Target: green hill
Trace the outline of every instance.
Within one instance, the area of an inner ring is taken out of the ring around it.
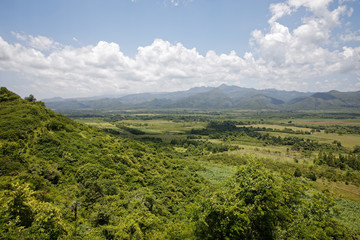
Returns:
[[[203,186],[203,180],[192,170],[188,170],[193,166],[185,166],[180,160],[174,161],[167,151],[156,148],[150,144],[146,144],[128,139],[120,139],[72,121],[44,107],[43,102],[29,102],[4,88],[0,89],[0,182],[1,196],[0,239],[33,239],[31,235],[38,239],[56,239],[61,236],[71,238],[76,235],[81,239],[85,238],[92,239],[114,235],[126,237],[146,235],[148,239],[163,238],[175,231],[174,226],[182,228],[184,224],[179,216],[184,205],[190,201]],[[76,212],[73,208],[78,205]]]
[[[239,167],[235,174],[229,179],[220,184],[212,183],[197,173],[207,170],[198,163],[205,160],[205,156],[181,154],[177,152],[171,144],[134,140],[105,132],[75,122],[46,108],[42,102],[38,102],[32,97],[22,99],[2,86],[0,90],[0,239],[357,239],[358,235],[338,223],[334,217],[334,201],[328,195],[307,190],[308,186],[301,180],[291,175],[275,172],[264,168],[259,160],[250,158],[235,162]],[[213,128],[203,129],[202,131],[217,131],[216,126],[223,132],[228,128],[238,128],[230,122],[212,124]]]

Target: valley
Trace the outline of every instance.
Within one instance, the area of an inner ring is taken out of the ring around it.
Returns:
[[[209,110],[179,108],[170,109],[92,110],[75,110],[63,112],[64,116],[46,108],[43,102],[38,102],[33,99],[24,99],[2,87],[0,93],[0,184],[1,204],[0,236],[4,239],[63,239],[359,239],[360,195],[360,135],[359,131],[360,115],[357,111],[281,111],[213,109]]]
[[[359,172],[360,162],[357,156],[357,167],[336,167],[324,163],[320,164],[316,161],[323,151],[330,152],[334,157],[338,155],[355,153],[359,147],[360,141],[359,129],[360,117],[352,117],[346,118],[347,113],[342,114],[322,113],[318,115],[314,112],[311,119],[309,114],[300,113],[296,114],[292,113],[286,119],[286,114],[270,112],[261,113],[252,111],[232,112],[200,112],[189,114],[175,113],[170,111],[165,113],[141,112],[142,113],[129,112],[118,115],[111,111],[102,117],[86,118],[75,118],[76,121],[111,132],[115,135],[145,142],[155,142],[159,145],[172,146],[173,151],[188,161],[200,164],[202,168],[198,173],[209,181],[216,184],[224,182],[234,174],[238,166],[245,163],[250,158],[259,159],[264,166],[272,171],[294,175],[297,171],[301,172],[300,177],[315,191],[327,191],[337,199],[337,206],[356,215],[351,219],[340,213],[341,219],[350,226],[354,220],[358,221],[360,214],[360,177]],[[204,134],[197,132],[207,127],[210,121],[232,122],[234,128],[244,128],[251,129],[260,134],[255,137],[244,134],[234,134],[234,129],[227,131],[223,129],[213,132]],[[306,143],[314,143],[315,147],[304,146],[291,143],[285,143],[269,140],[262,136],[268,136],[282,139],[287,138],[301,139]],[[125,128],[138,130],[140,134],[134,134]],[[352,209],[341,207],[346,203],[350,203]],[[356,232],[360,229],[355,226]]]

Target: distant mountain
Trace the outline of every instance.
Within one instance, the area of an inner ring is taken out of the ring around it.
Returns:
[[[293,110],[332,110],[348,108],[360,108],[360,92],[349,92],[329,91],[331,92],[320,93],[316,93],[308,97],[302,98],[293,99],[293,100],[289,102],[287,108]]]
[[[233,105],[231,97],[230,97],[224,92],[218,89],[212,89],[208,91],[196,94],[186,98],[179,100],[172,104],[167,105],[170,108],[182,108],[203,109],[218,109],[229,108]]]
[[[286,110],[330,110],[346,108],[360,108],[360,92],[343,92],[335,91],[314,93],[293,91],[287,91],[272,89],[259,90],[251,88],[244,88],[236,86],[230,86],[224,84],[218,87],[199,87],[190,89],[186,91],[132,94],[117,98],[104,98],[68,99],[56,98],[44,100],[46,106],[56,111],[91,110],[114,110],[137,109],[169,109],[173,108],[196,109],[236,109],[259,110],[271,109]]]
[[[283,105],[284,101],[261,94],[258,94],[244,98],[241,99],[237,101],[236,108],[241,109],[277,109]]]
[[[131,105],[143,103],[150,102],[157,99],[165,99],[173,101],[179,100],[188,97],[192,96],[196,94],[203,93],[211,90],[214,88],[208,87],[198,87],[185,91],[170,92],[154,93],[143,93],[126,95],[126,96],[120,98],[120,100],[126,104],[130,104]]]

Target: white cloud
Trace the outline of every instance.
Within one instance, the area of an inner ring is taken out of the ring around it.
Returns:
[[[179,5],[179,1],[177,0],[170,0],[170,1],[174,6],[178,6]]]
[[[24,34],[21,34],[16,32],[12,32],[10,33],[16,37],[16,38],[20,40],[25,41],[28,39],[28,36]]]
[[[312,79],[342,72],[345,72],[359,76],[360,74],[358,70],[360,62],[360,56],[352,53],[359,50],[356,48],[349,48],[345,47],[341,49],[330,50],[329,46],[334,36],[332,33],[335,28],[341,26],[341,17],[346,16],[347,10],[346,6],[340,5],[333,10],[329,10],[329,4],[332,0],[290,0],[284,3],[275,4],[270,6],[272,16],[269,21],[270,29],[266,34],[259,30],[253,31],[251,42],[254,49],[257,49],[257,56],[263,58],[271,75],[275,75],[273,79],[269,78],[270,84],[277,85],[286,82],[286,79],[292,79],[292,83],[299,82],[295,79]],[[302,19],[302,23],[292,30],[276,21],[285,15],[289,15],[301,7],[305,8],[311,15]],[[350,38],[348,34],[344,39]],[[350,39],[355,39],[352,35]],[[274,83],[274,79],[279,79]],[[351,56],[352,61],[348,60]]]
[[[60,48],[61,46],[61,44],[57,42],[56,42],[51,39],[47,37],[38,35],[38,36],[35,37],[31,35],[27,35],[14,32],[11,33],[18,39],[22,41],[26,42],[26,44],[35,49],[42,51],[47,51]]]
[[[170,5],[171,6],[177,7],[181,5],[186,4],[193,1],[194,0],[162,0],[164,1],[164,5],[166,6]]]
[[[285,3],[278,3],[276,4],[271,4],[270,6],[270,10],[272,14],[272,16],[269,21],[270,24],[273,23],[282,17],[286,15],[290,15],[292,11],[289,5]]]
[[[355,90],[359,89],[360,69],[360,46],[352,46],[340,45],[340,42],[358,41],[359,31],[351,32],[345,30],[339,37],[339,47],[329,47],[334,37],[333,30],[342,26],[342,18],[346,18],[348,10],[346,6],[341,4],[331,10],[329,8],[330,0],[288,0],[286,2],[270,5],[269,30],[253,30],[250,41],[253,51],[240,56],[234,51],[228,54],[217,54],[211,50],[202,56],[195,48],[189,49],[179,43],[174,44],[161,39],[155,39],[151,45],[139,47],[134,59],[124,55],[118,44],[100,41],[94,46],[90,45],[81,47],[65,46],[47,37],[26,35],[17,33],[12,34],[23,43],[9,43],[0,37],[0,71],[17,72],[24,80],[30,93],[36,94],[38,98],[55,96],[72,97],[99,95],[107,93],[122,93],[182,90],[197,86],[216,86],[222,83],[259,88],[274,88],[290,90],[316,91],[336,87],[340,90],[350,89]],[[305,8],[308,16],[301,20],[301,24],[291,29],[278,20],[300,8]],[[342,83],[346,78],[346,85],[336,83]]]
[[[341,35],[340,38],[343,42],[347,42],[358,41],[359,43],[360,39],[360,31],[355,31],[357,32],[348,32],[344,34]]]

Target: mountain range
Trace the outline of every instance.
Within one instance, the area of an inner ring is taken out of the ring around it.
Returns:
[[[197,109],[206,110],[215,109],[264,110],[328,110],[351,109],[360,109],[360,91],[356,92],[340,92],[335,90],[327,92],[309,92],[287,91],[272,89],[259,90],[251,88],[244,88],[236,86],[230,86],[224,84],[218,87],[200,87],[192,88],[186,91],[151,93],[145,93],[131,94],[116,98],[105,97],[101,98],[78,98],[66,99],[60,98],[44,99],[46,106],[56,111],[93,110],[115,110],[138,109]]]

